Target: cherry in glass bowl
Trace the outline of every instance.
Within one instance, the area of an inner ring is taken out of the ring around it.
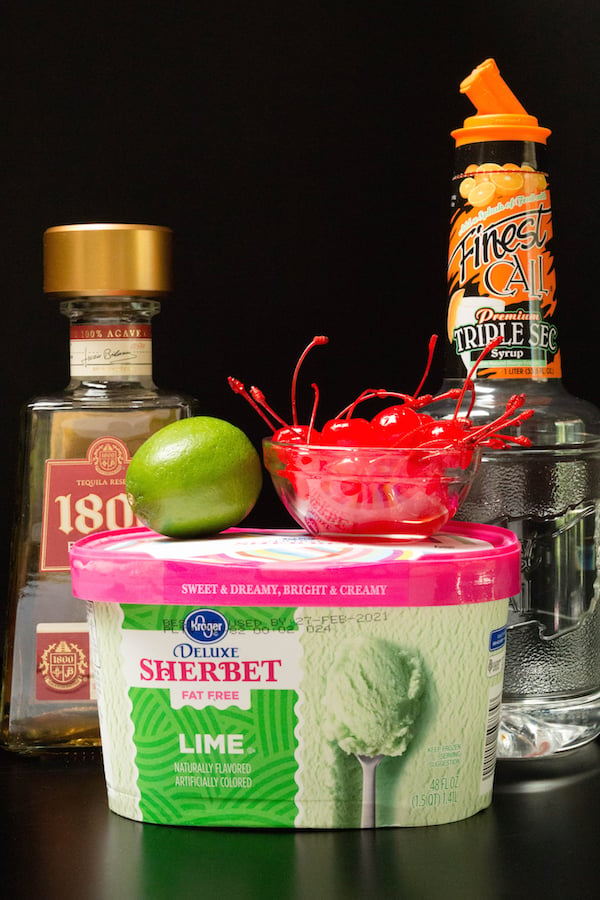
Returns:
[[[468,492],[480,463],[480,448],[460,441],[439,447],[393,448],[331,446],[264,439],[263,457],[277,494],[292,517],[309,533],[322,536],[374,536],[402,539],[425,538],[439,531],[456,513]]]

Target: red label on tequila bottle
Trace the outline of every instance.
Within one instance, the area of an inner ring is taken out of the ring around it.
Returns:
[[[89,700],[95,698],[92,681],[90,659],[89,634],[86,623],[59,624],[37,625],[36,670],[36,700],[60,700],[68,692],[70,699]]]
[[[130,527],[138,523],[127,500],[125,488],[125,475],[130,458],[127,446],[118,438],[106,436],[97,439],[90,444],[86,459],[70,459],[50,460],[46,462],[40,562],[40,572],[69,570],[68,550],[73,542],[96,531]]]

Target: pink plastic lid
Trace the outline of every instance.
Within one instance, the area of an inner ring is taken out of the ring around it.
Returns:
[[[322,539],[297,530],[256,530],[234,529],[208,539],[175,541],[143,528],[97,533],[77,542],[70,551],[73,593],[82,600],[131,604],[206,604],[230,606],[431,606],[483,602],[508,598],[520,592],[520,543],[513,533],[503,528],[462,523],[450,523],[441,532],[427,539],[410,542]]]

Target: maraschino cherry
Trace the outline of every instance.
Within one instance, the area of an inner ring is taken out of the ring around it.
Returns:
[[[291,390],[292,421],[290,425],[270,407],[263,392],[254,386],[248,391],[238,379],[230,377],[228,381],[232,390],[245,398],[262,418],[273,433],[273,442],[325,446],[391,448],[433,449],[460,443],[472,448],[478,445],[484,445],[494,449],[504,448],[512,443],[522,446],[530,446],[529,439],[521,435],[514,436],[504,433],[504,429],[518,426],[533,414],[533,410],[523,409],[525,398],[523,394],[510,396],[503,413],[494,420],[482,426],[474,426],[469,417],[474,401],[474,374],[480,362],[502,340],[499,336],[487,346],[473,365],[462,387],[448,390],[435,396],[420,393],[429,373],[437,338],[434,334],[429,341],[429,352],[424,374],[414,394],[401,393],[381,388],[367,389],[332,419],[326,422],[319,432],[314,425],[320,393],[316,384],[311,385],[315,395],[309,424],[300,424],[298,420],[296,395],[298,377],[301,366],[311,349],[328,342],[327,336],[315,336],[302,353],[294,369]],[[370,419],[354,415],[358,406],[368,400],[392,398],[401,401],[385,408]],[[448,419],[436,419],[422,409],[446,399],[456,399],[455,415]],[[461,407],[468,392],[470,400],[466,415],[460,415]]]

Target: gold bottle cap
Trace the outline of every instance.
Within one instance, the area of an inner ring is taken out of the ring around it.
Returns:
[[[64,297],[87,296],[161,296],[171,291],[172,230],[161,226],[118,224],[80,224],[51,227],[44,232],[44,290],[47,294]]]

